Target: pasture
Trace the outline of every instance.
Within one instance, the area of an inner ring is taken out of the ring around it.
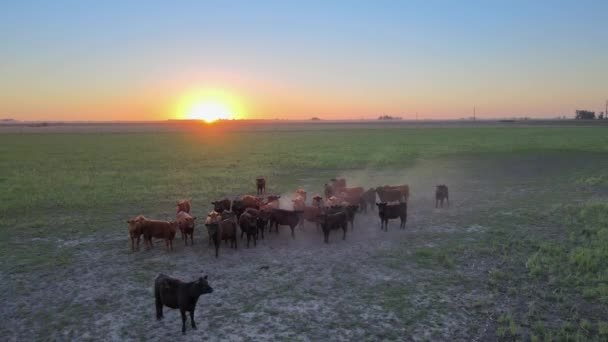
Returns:
[[[198,330],[188,330],[185,340],[396,340],[591,340],[608,338],[608,131],[603,127],[491,127],[358,129],[333,127],[310,130],[215,130],[211,128],[181,132],[117,132],[37,134],[0,134],[0,335],[12,340],[140,340],[181,338],[179,311],[167,310],[163,322],[155,319],[153,280],[159,272],[191,282],[206,273],[215,292],[200,298],[196,313]],[[192,214],[201,218],[210,212],[212,200],[255,192],[255,177],[265,175],[267,193],[282,194],[285,199],[299,187],[322,195],[324,183],[337,176],[346,178],[350,187],[409,183],[411,192],[406,230],[399,230],[397,221],[391,221],[387,232],[380,231],[377,213],[358,214],[344,241],[333,231],[328,245],[312,224],[297,228],[294,240],[285,226],[248,249],[241,239],[237,250],[222,247],[216,260],[202,221],[197,222],[193,247],[176,238],[173,252],[167,252],[159,242],[152,251],[131,252],[125,220],[139,214],[163,220],[174,219],[176,200],[192,198]],[[434,185],[449,185],[451,208],[434,209]]]

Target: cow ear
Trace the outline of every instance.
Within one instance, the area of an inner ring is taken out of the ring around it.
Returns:
[[[207,280],[208,276],[209,275],[206,275],[202,278],[205,280]]]

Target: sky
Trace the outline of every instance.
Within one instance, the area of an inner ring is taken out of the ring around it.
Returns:
[[[160,120],[195,117],[196,107],[228,112],[229,117],[256,119],[360,119],[388,115],[426,119],[454,119],[470,116],[475,105],[478,118],[573,116],[575,109],[603,111],[608,95],[608,1],[349,1],[132,1],[66,1],[4,0],[0,5],[0,118],[23,120],[102,121]]]

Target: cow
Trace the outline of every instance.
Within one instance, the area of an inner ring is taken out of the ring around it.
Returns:
[[[295,193],[296,197],[298,197],[302,198],[304,202],[306,201],[307,197],[307,192],[303,189],[297,189]]]
[[[301,222],[303,223],[304,220],[311,222],[315,224],[318,230],[320,226],[320,222],[319,217],[323,212],[323,210],[321,207],[313,206],[305,206],[303,209],[302,219]]]
[[[229,199],[225,198],[224,199],[212,202],[211,203],[213,206],[214,204],[214,211],[221,213],[224,211],[229,211],[231,208],[231,202]]]
[[[445,199],[447,201],[447,205],[449,208],[449,196],[448,187],[445,185],[437,185],[436,188],[435,194],[436,204],[436,208],[438,208],[438,206],[439,202],[442,208],[443,208],[443,203]]]
[[[253,215],[249,213],[243,213],[239,219],[239,224],[241,231],[247,235],[247,246],[249,249],[249,244],[251,239],[253,238],[254,246],[257,246],[257,235],[258,231],[257,220],[257,215]]]
[[[226,242],[226,245],[230,240],[230,247],[237,249],[237,225],[234,219],[231,218],[220,221],[219,226],[219,240]]]
[[[243,195],[245,196],[240,196],[234,199],[232,203],[232,210],[236,213],[237,220],[243,212],[248,208],[252,208],[259,209],[262,204],[262,202],[260,199],[250,195]]]
[[[306,206],[305,202],[305,198],[304,198],[300,196],[296,196],[294,200],[292,200],[293,204],[293,209],[296,210],[304,210],[302,209]]]
[[[294,228],[299,224],[301,211],[292,211],[281,209],[272,209],[270,217],[270,230],[275,225],[275,230],[278,234],[278,225],[288,225],[291,229],[291,234],[294,239],[295,237],[295,233]]]
[[[265,194],[266,190],[265,192],[266,181],[264,177],[260,177],[256,178],[256,183],[257,193],[258,195]]]
[[[404,198],[402,193],[398,190],[385,187],[379,187],[375,190],[381,202],[385,203],[396,202],[404,202]]]
[[[324,191],[325,199],[329,199],[330,197],[334,195],[334,190],[332,186],[328,184],[324,184]]]
[[[343,229],[343,240],[345,240],[348,223],[347,215],[345,211],[341,210],[333,213],[325,213],[320,216],[320,224],[322,228],[324,235],[324,242],[328,243],[329,234],[331,230]]]
[[[207,282],[208,277],[204,276],[193,282],[183,282],[179,280],[160,273],[156,278],[154,284],[154,291],[157,321],[163,319],[163,306],[180,310],[182,321],[182,334],[186,334],[186,312],[190,312],[191,325],[193,329],[197,328],[194,319],[194,313],[199,297],[204,294],[209,294],[213,292],[213,288]]]
[[[135,251],[136,247],[139,249],[140,239],[143,233],[141,225],[141,221],[148,220],[143,215],[139,215],[134,218],[126,221],[129,226],[129,234],[131,243],[132,251]],[[135,246],[135,242],[138,244]]]
[[[362,208],[366,213],[368,206],[373,211],[375,207],[376,199],[376,189],[372,188],[369,189],[363,193],[361,202],[360,203]]]
[[[192,202],[191,200],[183,200],[179,202],[177,202],[176,206],[177,206],[176,210],[176,214],[180,212],[181,211],[188,213],[190,213],[191,206]]]
[[[338,178],[336,179],[331,179],[332,184],[331,184],[334,190],[339,192],[340,191],[345,188],[346,188],[346,180],[343,178]]]
[[[359,205],[355,205],[347,204],[345,205],[341,205],[333,206],[328,209],[328,213],[332,214],[335,213],[339,212],[343,212],[346,214],[347,220],[351,225],[351,229],[354,229],[354,221],[355,215],[359,208]]]
[[[218,221],[220,222],[210,223],[205,223],[205,225],[207,229],[209,237],[209,244],[210,246],[212,241],[213,242],[215,249],[215,255],[217,259],[219,253],[220,239],[220,225],[219,223],[223,221]]]
[[[196,217],[191,215],[186,212],[180,211],[176,216],[176,220],[178,223],[178,227],[181,233],[182,239],[184,239],[185,245],[187,245],[188,236],[190,236],[191,246],[193,243],[193,235],[195,228],[195,223]]]
[[[338,206],[338,205],[342,204],[342,200],[335,196],[330,196],[327,200],[325,204],[326,207]]]
[[[377,203],[378,208],[378,212],[381,222],[381,229],[388,231],[388,220],[393,219],[400,218],[401,223],[400,226],[401,229],[405,229],[407,218],[407,203],[403,202],[396,204],[390,204],[383,202],[381,203]]]
[[[401,194],[402,198],[402,200],[400,199],[399,201],[407,202],[409,198],[409,186],[407,185],[398,185],[392,186],[386,185],[382,187],[380,187],[380,188],[387,191],[397,191]],[[383,201],[382,198],[381,201]]]
[[[152,238],[165,239],[166,250],[173,250],[172,243],[178,229],[178,222],[176,221],[169,222],[165,221],[152,220],[144,219],[140,223],[142,231],[144,238],[144,242],[147,248],[153,248]]]
[[[209,246],[210,246],[212,242],[216,243],[212,234],[217,233],[216,237],[219,242],[219,233],[218,228],[219,230],[219,224],[223,219],[222,214],[214,210],[208,214],[205,222],[205,226],[207,227],[209,238],[209,242],[208,240]]]
[[[312,206],[315,207],[319,208],[323,207],[323,197],[319,196],[320,195],[315,195],[312,199]]]
[[[280,195],[269,195],[266,200],[262,203],[262,207],[279,209],[280,205],[279,204]]]

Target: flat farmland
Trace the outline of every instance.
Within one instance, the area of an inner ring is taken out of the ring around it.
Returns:
[[[155,321],[153,279],[160,272],[190,281],[205,273],[215,291],[200,298],[196,313],[198,330],[188,329],[185,340],[421,340],[595,340],[608,338],[608,136],[606,127],[551,126],[509,127],[398,127],[388,130],[318,125],[315,129],[261,129],[208,127],[183,131],[76,130],[60,133],[22,133],[5,130],[0,137],[0,334],[11,340],[166,340],[181,337],[179,311],[166,311],[164,321]],[[158,242],[151,251],[130,251],[126,220],[140,214],[167,221],[175,217],[175,201],[192,198],[194,215],[202,219],[212,208],[210,201],[255,192],[255,177],[265,175],[268,193],[282,194],[282,206],[288,208],[295,189],[304,188],[311,194],[322,193],[323,184],[336,177],[346,178],[348,186],[374,187],[387,184],[410,184],[411,192],[406,230],[392,220],[387,233],[380,230],[377,212],[357,213],[354,226],[343,241],[339,233],[331,233],[328,245],[311,223],[297,228],[293,239],[285,226],[247,249],[241,239],[237,250],[222,246],[217,260],[209,245],[204,225],[197,223],[193,246],[185,246],[178,236],[170,253]],[[451,207],[435,210],[434,190],[437,183],[449,185]]]

